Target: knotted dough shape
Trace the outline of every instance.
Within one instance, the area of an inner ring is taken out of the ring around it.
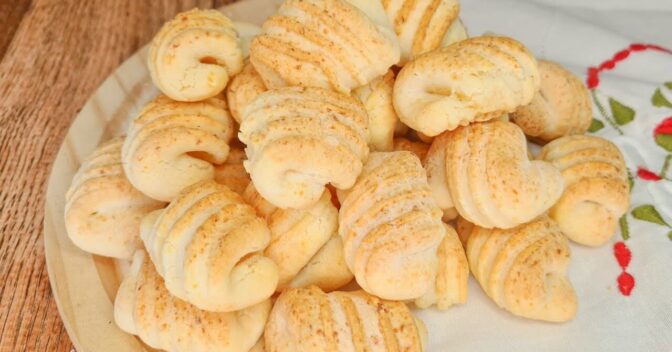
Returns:
[[[361,291],[351,292],[333,292],[326,294],[316,287],[312,286],[305,288],[291,289],[283,293],[276,302],[272,310],[264,332],[265,347],[267,352],[303,352],[326,351],[340,352],[361,351],[424,351],[427,339],[427,332],[423,322],[413,316],[409,308],[402,302],[385,301]]]
[[[396,152],[376,152],[371,154],[355,186],[342,195],[342,203],[339,214],[339,232],[344,242],[345,260],[360,286],[366,291],[384,299],[403,300],[416,299],[417,306],[426,307],[435,303],[441,309],[466,301],[468,269],[463,249],[454,230],[441,222],[441,212],[431,195],[424,170],[418,158],[412,152],[400,151]]]
[[[202,310],[170,294],[164,286],[164,282],[148,259],[144,251],[138,251],[134,259],[130,273],[119,286],[114,305],[114,314],[115,322],[123,331],[137,336],[145,343],[153,348],[174,352],[188,351],[193,352],[227,351],[234,352],[248,352],[262,335],[271,309],[271,303],[269,299],[251,307],[233,312],[210,312]]]
[[[629,190],[627,170],[623,156],[614,144],[600,137],[576,135],[559,138],[546,145],[538,157],[551,163],[561,171],[566,187],[562,196],[549,212],[550,217],[557,221],[563,233],[572,240],[581,244],[591,246],[600,246],[607,242],[614,233],[619,220],[629,207]]]
[[[222,92],[230,78],[242,70],[243,62],[243,54],[237,32],[232,21],[217,10],[206,10],[195,9],[177,14],[173,20],[166,23],[151,41],[147,63],[153,82],[164,94],[175,100],[182,101],[197,101],[212,97]]]
[[[472,124],[440,135],[433,143],[427,157],[427,167],[429,183],[439,206],[445,209],[455,206],[459,214],[470,222],[485,228],[511,228],[534,219],[549,209],[559,198],[563,192],[564,183],[559,171],[548,162],[528,159],[527,146],[524,134],[515,124],[498,120]]]
[[[557,63],[539,59],[538,66],[541,78],[541,84],[540,89],[529,104],[520,107],[511,115],[512,121],[518,125],[526,135],[543,142],[547,142],[566,135],[584,134],[588,129],[592,120],[592,107],[590,94],[580,79]]]
[[[338,211],[331,201],[331,193],[325,190],[317,203],[305,209],[279,209],[261,197],[251,183],[243,195],[244,199],[256,209],[258,214],[267,221],[272,237],[270,243],[263,253],[278,264],[279,280],[277,291],[282,291],[288,288],[300,287],[315,285],[328,292],[339,288],[351,281],[353,277],[344,261],[342,240],[338,235]]]
[[[246,152],[248,159],[244,163],[258,192],[267,200],[279,208],[305,208],[317,202],[324,192],[325,185],[330,184],[339,189],[346,189],[352,187],[369,153],[367,142],[368,133],[366,112],[360,102],[350,96],[318,88],[306,88],[293,87],[270,90],[260,95],[245,109],[239,135],[240,140],[247,145]]]
[[[467,252],[471,271],[486,293],[498,306],[522,317],[553,322],[562,322],[570,320],[575,316],[577,308],[577,297],[567,275],[567,270],[570,260],[570,252],[567,240],[555,222],[545,215],[531,222],[511,229],[487,229],[477,226],[473,227],[468,237]]]
[[[227,109],[226,101],[220,95],[200,102],[176,102],[164,96],[159,96],[145,106],[135,119],[130,123],[127,136],[122,151],[122,159],[125,173],[134,187],[150,197],[158,200],[169,201],[177,195],[180,191],[188,186],[203,180],[211,180],[214,176],[214,164],[221,164],[226,161],[234,126]]]
[[[121,159],[121,150],[125,137],[117,137],[100,145],[94,152],[85,159],[74,177],[65,197],[65,224],[68,236],[72,242],[84,251],[103,256],[128,259],[132,257],[136,250],[142,246],[139,231],[139,225],[143,216],[152,211],[163,207],[164,203],[151,199],[135,189],[124,175]]]
[[[288,86],[320,87],[334,90],[347,94],[354,88],[367,84],[375,78],[384,74],[393,65],[399,61],[400,53],[398,44],[380,3],[368,0],[286,0],[275,14],[263,24],[263,33],[254,39],[251,45],[250,60],[268,88]]]
[[[460,9],[459,0],[382,0],[382,4],[393,26],[401,47],[401,65],[419,55],[431,51],[441,46],[445,46],[466,38],[466,34],[458,17]]]
[[[257,216],[254,209],[243,201],[240,195],[213,181],[203,181],[186,189],[163,210],[152,212],[142,221],[141,236],[153,262],[171,294],[190,303],[203,310],[223,312],[235,311],[260,303],[272,295],[278,283],[278,272],[276,264],[262,253],[271,240],[271,234],[265,221]]]
[[[511,38],[487,36],[470,38],[444,48],[438,49],[420,56],[403,67],[396,79],[394,89],[394,105],[401,121],[410,127],[428,136],[433,137],[447,130],[452,130],[476,121],[486,121],[514,111],[519,106],[528,104],[541,84],[536,61],[532,55],[522,44]]]

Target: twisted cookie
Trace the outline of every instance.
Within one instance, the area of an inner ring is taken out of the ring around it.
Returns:
[[[358,88],[353,91],[353,95],[362,102],[368,114],[369,128],[369,144],[372,150],[377,151],[391,151],[393,147],[393,140],[398,121],[399,121],[392,102],[392,91],[394,83],[394,72],[390,70],[383,76],[377,78],[368,84]]]
[[[339,215],[339,232],[344,242],[345,260],[360,285],[365,291],[385,299],[401,300],[418,299],[415,303],[424,308],[436,302],[441,310],[455,303],[462,303],[466,300],[467,266],[457,235],[452,229],[441,222],[441,212],[432,198],[425,174],[418,158],[410,152],[377,152],[371,154],[355,186],[344,195]]]
[[[467,253],[472,273],[490,298],[500,307],[522,317],[553,322],[564,322],[573,318],[577,309],[577,299],[572,286],[565,274],[570,260],[570,253],[567,241],[555,222],[544,215],[531,222],[508,230],[482,228],[474,225],[468,238]]]
[[[150,347],[171,352],[187,351],[194,352],[227,351],[245,352],[254,346],[258,338],[262,336],[265,324],[271,309],[270,299],[240,311],[224,313],[204,311],[171,295],[166,289],[162,279],[148,260],[144,251],[139,251],[135,257],[131,270],[131,275],[124,279],[118,290],[114,305],[114,316],[116,324],[124,331],[137,336]]]
[[[232,115],[236,122],[240,124],[242,113],[246,106],[255,98],[260,94],[266,91],[267,89],[263,81],[252,65],[248,61],[241,72],[234,77],[228,86],[226,92],[227,101]]]
[[[236,30],[232,22],[228,18],[218,11],[193,9],[179,14],[172,20],[166,23],[151,41],[147,62],[153,82],[164,94],[175,100],[182,101],[198,101],[217,95],[225,88],[229,78],[237,73],[242,69],[243,61],[243,55]]]
[[[383,9],[378,2],[367,0],[286,0],[275,15],[270,17],[263,25],[263,33],[252,41],[250,52],[250,60],[269,88],[288,86],[320,87],[335,90],[347,94],[354,88],[368,83],[375,78],[382,75],[399,60],[399,47],[391,30]]]
[[[167,289],[175,296],[188,302],[203,310],[226,312],[241,309],[262,302],[274,293],[278,280],[277,265],[261,253],[270,242],[271,234],[264,220],[257,217],[253,208],[245,203],[241,197],[224,186],[211,181],[204,181],[186,189],[163,210],[150,213],[142,222],[141,237],[159,274],[164,278]]]
[[[513,123],[496,120],[489,122],[472,124],[443,134],[435,140],[427,156],[427,169],[433,194],[442,208],[455,206],[460,215],[473,224],[487,228],[511,228],[531,220],[548,210],[563,193],[563,179],[559,172],[549,163],[542,161],[529,161],[525,137],[520,129]]]
[[[518,107],[529,103],[538,89],[540,81],[536,60],[522,44],[510,38],[504,37],[474,37],[423,55],[403,67],[395,82],[394,91],[394,105],[401,121],[410,127],[430,137],[475,121],[484,121],[499,117],[505,113],[512,112]]]
[[[393,25],[401,47],[401,64],[419,55],[437,48],[443,44],[450,44],[452,40],[457,41],[457,34],[465,31],[459,31],[461,24],[458,18],[460,7],[459,0],[439,0],[435,1],[419,0],[383,0],[382,3],[389,18]],[[447,33],[451,34],[450,39],[443,43]],[[452,31],[448,30],[452,27]]]
[[[627,177],[627,169],[622,154],[616,146],[607,140],[593,136],[581,136],[577,135],[559,138],[546,145],[542,150],[538,158],[550,162],[560,170],[565,181],[566,188],[561,198],[551,209],[549,215],[557,221],[563,233],[576,242],[590,246],[598,246],[604,244],[613,234],[620,218],[629,208],[629,189]]]
[[[120,258],[130,258],[141,245],[138,228],[142,217],[148,212],[163,207],[163,203],[147,197],[132,187],[124,174],[121,161],[121,148],[124,141],[124,137],[118,137],[102,144],[90,155],[86,158],[75,175],[66,194],[65,215],[65,224],[68,236],[76,246],[88,252],[99,255]]]
[[[352,292],[334,292],[326,294],[315,286],[306,288],[292,289],[284,292],[277,300],[272,310],[264,334],[266,352],[302,352],[325,351],[343,352],[356,351],[423,351],[427,338],[427,331],[422,321],[414,317],[409,309],[404,303],[381,300],[362,291]]]
[[[214,168],[212,164],[223,164],[227,158],[229,150],[228,144],[233,132],[233,123],[228,113],[225,100],[218,96],[200,102],[190,103],[173,101],[164,96],[160,96],[146,105],[136,118],[130,123],[128,134],[122,150],[122,159],[125,173],[134,187],[154,199],[169,201],[177,195],[183,188],[200,181],[214,178]]]
[[[580,79],[558,64],[544,60],[539,60],[538,64],[541,77],[541,90],[535,94],[530,104],[520,107],[511,115],[512,121],[518,125],[526,135],[545,142],[567,135],[582,134],[586,132],[590,125],[592,118],[592,107],[589,92]]]
[[[352,275],[344,262],[342,241],[337,232],[338,224],[338,211],[331,201],[331,195],[329,191],[325,190],[317,203],[303,210],[291,209],[279,209],[261,197],[251,183],[244,194],[244,199],[256,209],[258,214],[265,218],[271,231],[271,242],[265,250],[264,254],[278,264],[279,281],[277,291],[282,291],[288,288],[315,285],[326,291],[331,291],[343,286],[352,280]]]
[[[305,208],[317,202],[323,194],[325,185],[329,183],[340,189],[350,188],[354,183],[369,152],[367,144],[367,115],[361,104],[352,97],[318,88],[301,88],[295,87],[271,90],[260,95],[245,109],[239,135],[240,140],[247,145],[246,151],[248,158],[244,165],[250,174],[256,189],[262,196],[274,205],[281,208]]]

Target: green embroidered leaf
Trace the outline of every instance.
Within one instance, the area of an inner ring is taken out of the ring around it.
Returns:
[[[664,86],[667,88],[671,90],[672,90],[672,81],[668,81],[670,82],[666,82],[665,81]]]
[[[612,98],[609,98],[609,104],[616,124],[621,125],[621,126],[630,123],[634,119],[635,115],[635,111],[631,108],[627,106]]]
[[[672,231],[671,231],[669,232],[668,232],[667,236],[671,241],[672,239]]]
[[[632,210],[631,213],[633,217],[639,220],[645,221],[658,224],[664,226],[668,226],[660,214],[653,205],[646,204],[648,205],[642,205]]]
[[[604,123],[601,121],[595,118],[593,118],[590,127],[588,128],[588,132],[593,133],[594,133],[604,128]]]
[[[652,104],[657,107],[667,107],[672,108],[672,103],[669,101],[667,99],[662,93],[659,87],[654,93],[651,99]]]
[[[629,168],[626,168],[628,181],[629,188],[629,192],[631,193],[634,187],[634,178]]]
[[[623,215],[619,220],[619,223],[622,237],[624,241],[629,239],[630,238],[630,234],[629,227],[627,220],[627,215]]]
[[[669,152],[672,152],[672,135],[670,135],[658,134],[655,138],[656,143],[660,146],[665,149]]]

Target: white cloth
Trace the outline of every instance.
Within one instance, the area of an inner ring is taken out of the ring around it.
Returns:
[[[669,226],[638,220],[629,211],[627,218],[631,237],[624,242],[632,251],[632,259],[626,270],[637,280],[630,297],[619,293],[617,278],[622,271],[613,255],[613,244],[624,239],[618,231],[610,243],[595,249],[572,244],[572,261],[569,274],[579,298],[579,309],[575,320],[562,324],[551,324],[518,318],[499,308],[486,296],[476,281],[470,277],[468,304],[441,312],[433,309],[416,312],[426,323],[430,332],[429,351],[651,351],[672,351],[672,240],[666,236],[672,231]],[[462,5],[462,18],[472,36],[488,31],[513,37],[523,42],[539,57],[557,61],[585,80],[588,67],[596,67],[619,51],[636,42],[656,44],[672,48],[672,0],[620,0],[604,1],[562,0],[510,1],[502,0],[463,0]],[[636,111],[634,120],[622,126],[623,135],[605,121],[596,108],[593,115],[606,125],[596,134],[614,141],[622,150],[634,179],[631,206],[652,205],[668,224],[672,224],[672,180],[648,181],[636,176],[639,167],[659,173],[667,155],[672,154],[654,142],[654,129],[663,119],[672,115],[672,108],[653,106],[651,99],[657,88],[672,103],[672,91],[662,83],[672,81],[672,55],[656,51],[647,50],[633,53],[612,70],[601,73],[596,95],[610,115],[609,96]],[[667,177],[672,179],[672,166]]]

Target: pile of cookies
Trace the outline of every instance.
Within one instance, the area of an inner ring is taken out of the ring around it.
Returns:
[[[467,283],[470,272],[497,306],[520,317],[553,322],[571,321],[577,310],[577,297],[566,273],[570,258],[568,239],[589,247],[607,243],[630,200],[624,157],[610,141],[584,134],[591,121],[590,95],[579,79],[555,63],[536,59],[525,46],[511,38],[496,36],[467,37],[456,0],[288,0],[260,27],[235,23],[215,10],[191,10],[166,23],[151,43],[148,61],[152,79],[163,94],[149,103],[131,122],[126,135],[104,143],[81,165],[66,196],[65,219],[69,236],[78,247],[97,255],[132,260],[132,265],[117,294],[114,311],[116,324],[152,347],[169,351],[424,351],[428,333],[423,323],[412,315],[410,307],[446,309],[467,302]],[[528,149],[528,141],[544,145],[536,157]]]

